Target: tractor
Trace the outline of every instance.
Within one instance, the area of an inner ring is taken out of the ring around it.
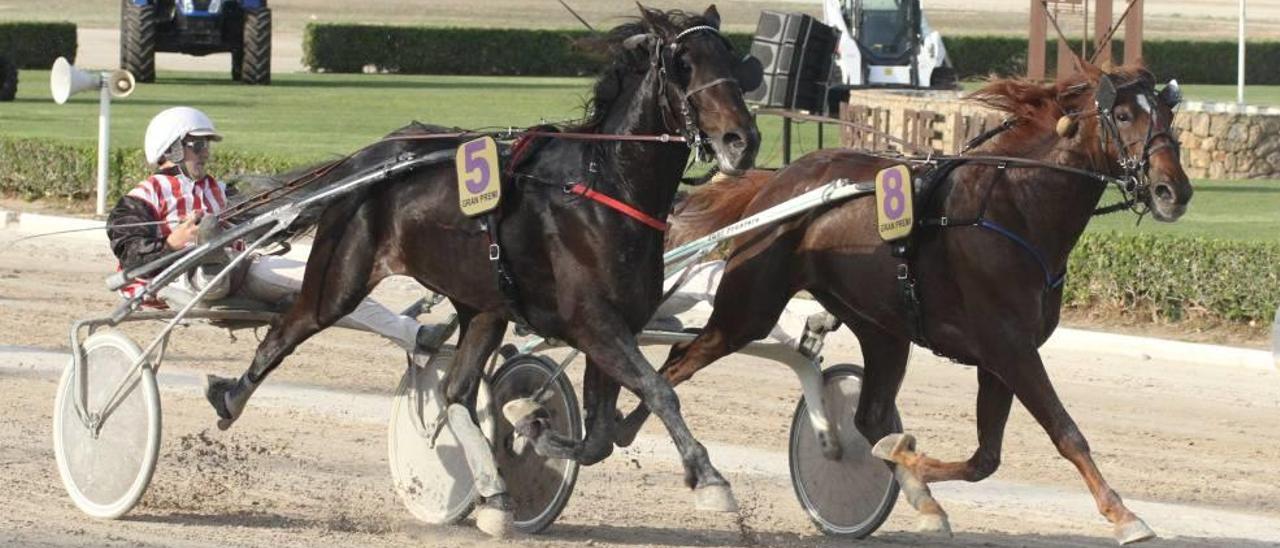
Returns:
[[[837,62],[843,84],[856,87],[882,87],[956,89],[956,72],[949,60],[940,34],[931,30],[922,10],[921,0],[824,0],[824,22],[839,31]]]
[[[199,56],[230,51],[232,59],[231,79],[248,84],[268,85],[271,79],[271,12],[264,0],[122,0],[121,25],[121,68],[131,71],[138,82],[153,82],[155,77],[155,52],[172,52]]]

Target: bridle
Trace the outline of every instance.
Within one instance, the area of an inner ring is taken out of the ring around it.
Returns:
[[[1180,149],[1180,143],[1171,131],[1172,118],[1163,127],[1156,129],[1160,122],[1158,107],[1160,103],[1154,90],[1142,78],[1116,86],[1109,75],[1105,75],[1100,81],[1095,97],[1096,113],[1098,117],[1104,156],[1113,145],[1117,151],[1121,183],[1117,185],[1123,197],[1122,202],[1100,209],[1107,213],[1129,208],[1141,218],[1149,211],[1148,199],[1151,191],[1150,172],[1150,160],[1153,154],[1166,148],[1172,148],[1176,155]],[[1116,96],[1119,90],[1138,85],[1143,86],[1136,98],[1150,117],[1145,138],[1141,140],[1142,146],[1141,153],[1136,155],[1131,153],[1138,140],[1126,142],[1121,135],[1115,117],[1114,109]],[[1176,81],[1170,84],[1174,94],[1178,94]],[[1156,144],[1156,140],[1162,138],[1162,142]]]
[[[737,77],[721,77],[693,87],[681,86],[672,77],[673,71],[669,68],[682,48],[682,40],[691,35],[702,32],[710,32],[732,50],[731,45],[716,27],[706,25],[698,25],[686,29],[680,32],[667,43],[661,38],[654,35],[652,51],[650,57],[651,70],[656,70],[658,75],[657,80],[658,92],[663,99],[660,105],[666,130],[683,135],[686,144],[695,153],[697,162],[707,162],[714,154],[709,141],[698,126],[698,112],[690,99],[697,94],[717,86],[726,85],[740,86]],[[673,109],[671,92],[675,93],[677,104]]]

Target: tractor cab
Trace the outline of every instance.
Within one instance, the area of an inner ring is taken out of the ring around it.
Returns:
[[[842,84],[857,87],[935,88],[952,89],[956,84],[955,72],[947,58],[941,35],[929,28],[919,0],[824,0],[824,21],[840,32],[837,59]]]

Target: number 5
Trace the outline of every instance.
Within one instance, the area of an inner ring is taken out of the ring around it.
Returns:
[[[464,144],[465,160],[465,169],[467,176],[465,183],[469,191],[473,193],[479,193],[486,189],[490,181],[490,166],[483,156],[479,156],[487,149],[487,140],[475,140]]]

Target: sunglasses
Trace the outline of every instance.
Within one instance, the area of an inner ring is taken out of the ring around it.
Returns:
[[[196,153],[200,153],[212,148],[212,141],[205,139],[189,139],[183,141],[183,145],[189,148]]]

